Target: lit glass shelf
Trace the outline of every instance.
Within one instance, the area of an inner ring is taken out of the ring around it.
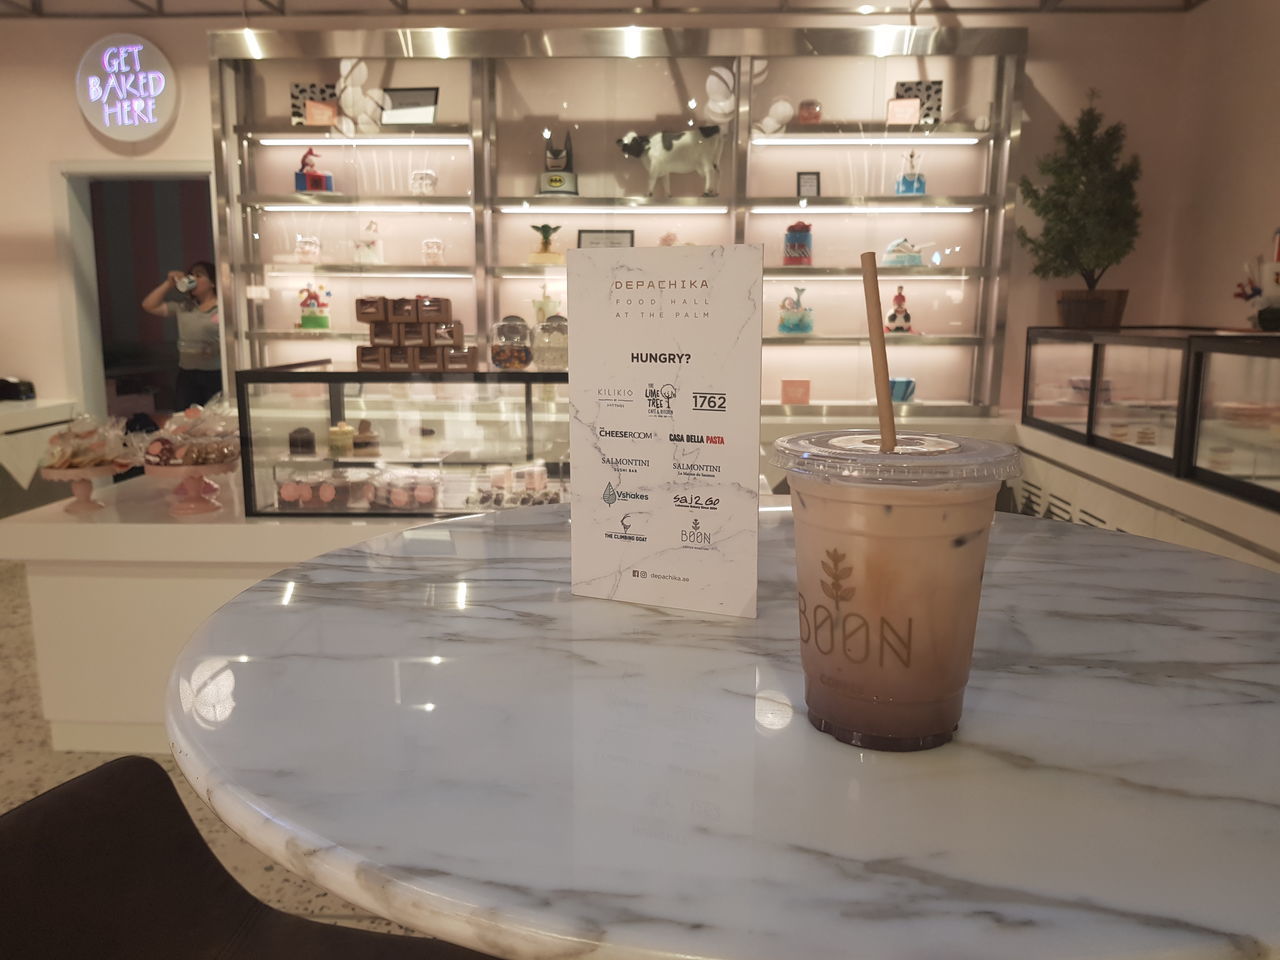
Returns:
[[[941,124],[926,128],[894,125],[890,126],[881,121],[863,122],[850,121],[842,123],[824,123],[809,125],[792,124],[791,129],[773,134],[752,133],[751,146],[838,146],[847,147],[917,145],[946,146],[970,146],[980,144],[990,139],[990,131],[981,131],[969,124]]]
[[[348,136],[331,128],[310,128],[288,125],[264,125],[248,128],[239,126],[235,132],[243,139],[260,146],[302,146],[313,145],[336,146],[419,146],[423,147],[444,146],[469,146],[471,142],[470,128],[464,124],[408,126],[371,133],[358,133]]]
[[[878,268],[878,276],[883,279],[890,278],[920,280],[963,280],[979,278],[985,274],[981,267],[950,267],[925,265],[923,266],[899,267],[882,266]],[[762,278],[767,281],[826,280],[835,281],[862,278],[863,270],[857,267],[843,268],[805,266],[766,267]]]
[[[369,335],[367,331],[343,331],[328,329],[297,329],[295,330],[249,330],[245,332],[245,338],[255,341],[323,341],[346,340],[355,342],[368,343]]]
[[[862,215],[879,214],[904,215],[969,213],[984,210],[991,205],[991,199],[983,195],[968,196],[886,195],[887,196],[797,198],[793,197],[754,198],[747,204],[747,211],[757,214],[808,215]]]
[[[982,344],[983,340],[979,335],[935,335],[894,334],[885,334],[886,347],[902,346],[913,347],[970,346]],[[762,337],[762,342],[768,346],[827,346],[860,345],[869,343],[869,337],[862,336],[775,335]]]
[[[563,277],[567,275],[567,266],[563,264],[552,265],[495,266],[490,269],[493,276],[502,279],[557,277]]]
[[[473,213],[473,205],[470,197],[412,197],[400,195],[376,196],[357,196],[324,191],[276,195],[253,194],[241,196],[240,201],[242,206],[261,210],[265,212],[395,213]]]
[[[321,264],[286,263],[272,262],[260,264],[241,264],[238,269],[250,273],[261,273],[268,277],[314,277],[367,279],[386,278],[463,279],[474,279],[474,272],[469,267],[425,267],[421,265]]]
[[[725,215],[730,211],[727,201],[718,197],[679,197],[661,198],[639,197],[592,197],[549,196],[545,197],[499,197],[493,203],[499,213],[516,214],[616,215],[620,214],[683,215]]]

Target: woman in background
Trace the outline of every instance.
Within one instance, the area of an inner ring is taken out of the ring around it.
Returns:
[[[215,266],[207,261],[196,261],[186,272],[170,271],[166,279],[145,297],[141,305],[144,310],[156,316],[174,316],[177,322],[178,371],[176,381],[176,406],[180,411],[194,404],[204,404],[222,389],[221,362],[221,334],[219,318]],[[194,286],[185,291],[185,300],[177,303],[166,299],[171,291],[182,290],[188,276],[194,278]]]

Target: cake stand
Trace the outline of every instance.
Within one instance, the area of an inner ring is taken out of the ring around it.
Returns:
[[[221,505],[206,488],[206,477],[229,474],[238,469],[238,458],[222,462],[196,465],[161,465],[147,464],[144,469],[147,475],[181,480],[175,492],[181,497],[172,504],[169,511],[172,516],[181,517],[213,512],[221,509]]]
[[[56,468],[46,467],[41,469],[41,476],[47,480],[70,483],[73,498],[64,511],[73,514],[91,513],[104,508],[104,504],[92,498],[94,479],[111,476],[123,472],[129,468],[110,463],[96,466],[72,468]]]

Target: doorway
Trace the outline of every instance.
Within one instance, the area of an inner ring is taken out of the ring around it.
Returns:
[[[175,384],[178,366],[177,324],[172,317],[157,317],[142,309],[141,301],[174,270],[186,271],[193,263],[214,260],[209,178],[156,177],[144,179],[106,178],[88,180],[89,195],[106,413],[126,418],[144,415],[161,424],[175,408]],[[179,302],[184,295],[172,290],[167,298]]]

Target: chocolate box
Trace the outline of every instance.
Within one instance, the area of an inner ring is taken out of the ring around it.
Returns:
[[[464,343],[464,336],[461,322],[452,321],[442,321],[435,320],[426,322],[428,342],[432,346],[445,346],[462,347]]]
[[[429,346],[429,338],[426,324],[418,322],[400,323],[392,325],[397,331],[399,336],[398,345],[422,347]]]
[[[357,298],[355,302],[355,316],[358,321],[370,323],[383,321],[387,320],[387,307],[386,298],[381,296]]]
[[[369,329],[370,343],[375,346],[399,346],[405,343],[401,330],[408,324],[392,323],[388,321],[371,322]]]
[[[387,358],[385,369],[392,371],[413,371],[418,369],[418,348],[401,346],[384,348],[387,352]]]
[[[424,347],[411,348],[417,352],[417,365],[415,369],[421,372],[438,372],[444,370],[440,348]]]
[[[448,346],[439,348],[439,352],[442,369],[448,371],[475,371],[478,367],[477,349],[473,347],[464,348]]]
[[[417,300],[418,312],[418,319],[424,321],[447,321],[452,320],[451,301],[445,298],[419,296]]]
[[[387,370],[387,355],[390,348],[381,346],[367,346],[361,345],[356,347],[356,365],[358,370],[367,371]]]
[[[387,303],[387,319],[392,322],[413,322],[418,320],[418,305],[416,300],[412,298],[388,298]]]

